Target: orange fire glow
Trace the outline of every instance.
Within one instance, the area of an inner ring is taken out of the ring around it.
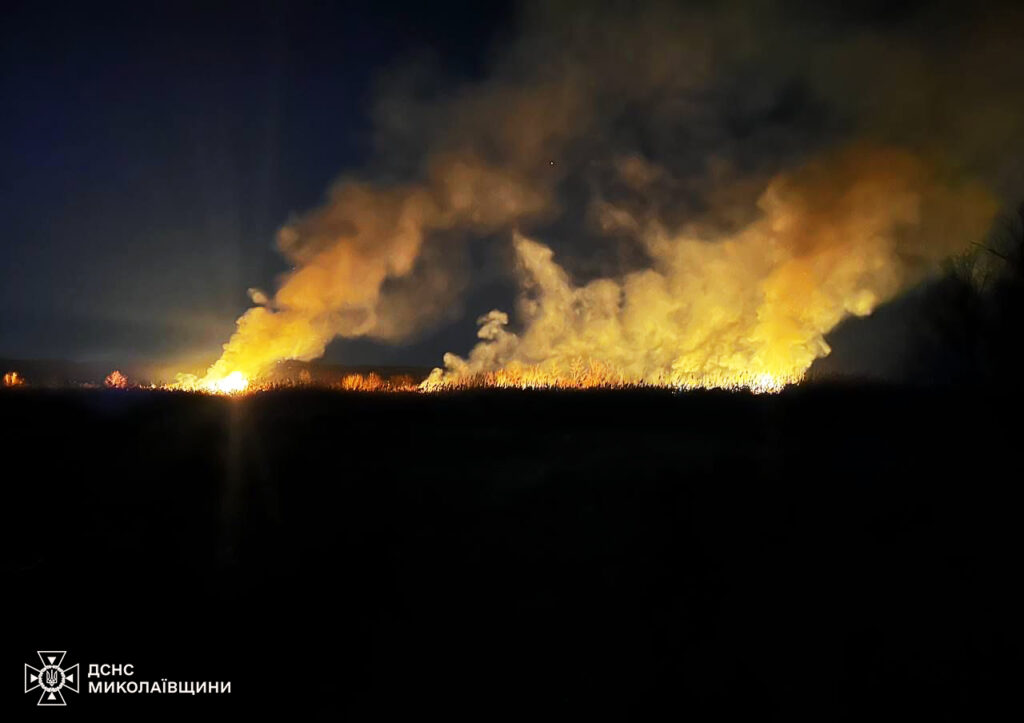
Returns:
[[[105,378],[104,383],[106,387],[114,389],[126,389],[129,385],[127,377],[118,370],[114,370]]]
[[[233,371],[221,377],[200,379],[193,375],[179,374],[176,381],[163,387],[166,390],[222,395],[236,395],[261,390],[258,386],[251,385],[249,378],[240,371]]]
[[[423,391],[430,392],[452,391],[477,388],[522,389],[596,389],[661,388],[681,390],[716,388],[734,390],[745,390],[755,393],[777,393],[790,384],[798,383],[802,377],[774,376],[768,373],[738,373],[716,377],[702,376],[668,375],[644,379],[631,378],[622,371],[600,361],[588,362],[577,358],[563,371],[513,363],[502,369],[465,375],[446,375],[438,368],[418,387]]]
[[[412,377],[403,375],[388,378],[384,378],[377,374],[372,372],[366,375],[358,374],[347,374],[336,387],[342,390],[349,391],[374,392],[402,392],[415,391],[419,388]]]
[[[449,353],[418,389],[429,392],[477,387],[554,388],[656,387],[676,389],[717,388],[775,392],[804,378],[813,362],[831,352],[825,337],[846,317],[865,315],[934,271],[942,260],[960,252],[985,232],[998,205],[979,185],[948,179],[916,155],[899,149],[857,146],[830,153],[771,179],[759,197],[756,217],[731,232],[706,235],[698,226],[670,228],[660,219],[606,203],[595,208],[596,219],[607,232],[627,234],[646,249],[650,267],[623,274],[582,281],[575,279],[547,244],[515,232],[511,236],[521,288],[515,315],[494,309],[480,318],[479,340],[465,357]],[[285,280],[275,299],[253,293],[254,307],[239,318],[236,331],[203,377],[179,377],[176,388],[232,394],[256,390],[279,361],[317,359],[334,337],[369,334],[351,320],[366,317],[366,330],[385,324],[384,309],[369,312],[351,297],[378,299],[385,276],[363,289],[362,254],[388,248],[376,242],[355,244],[331,218],[314,223],[316,233],[328,234]],[[400,246],[404,256],[383,263],[388,268],[411,269],[424,230],[417,225],[414,233],[387,214],[411,223],[424,200],[418,194],[395,207],[341,204],[336,210],[343,219],[369,217],[353,225],[416,240]],[[395,391],[406,389],[373,375],[353,375],[339,385],[344,389]],[[628,177],[656,177],[656,167],[637,175],[635,158]],[[407,308],[388,312],[401,316]]]
[[[408,375],[398,375],[387,377],[371,372],[367,374],[353,373],[347,374],[336,382],[314,382],[307,371],[300,372],[298,381],[251,381],[240,372],[235,371],[216,381],[208,381],[192,376],[180,375],[177,382],[159,387],[163,390],[234,396],[277,390],[311,387],[341,391],[372,392],[408,392],[425,391],[426,387]]]

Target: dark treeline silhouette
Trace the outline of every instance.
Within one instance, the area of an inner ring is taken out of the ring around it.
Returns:
[[[971,251],[949,261],[943,276],[926,291],[919,307],[921,331],[908,370],[911,378],[931,383],[1014,384],[1019,380],[1021,359],[1024,352],[1024,202],[1014,212],[1001,217],[985,241],[976,243]]]

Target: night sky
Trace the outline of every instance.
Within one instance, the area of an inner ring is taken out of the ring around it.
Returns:
[[[216,354],[249,301],[244,291],[251,286],[269,286],[286,265],[274,249],[274,233],[290,215],[318,204],[329,184],[342,170],[365,162],[368,147],[369,113],[376,82],[391,67],[426,61],[454,77],[472,77],[511,10],[500,3],[257,2],[91,3],[6,4],[0,30],[0,149],[0,215],[4,220],[0,277],[0,357],[126,361]],[[356,350],[362,360],[388,359],[398,351],[367,342]],[[437,360],[446,342],[436,340],[418,361]]]

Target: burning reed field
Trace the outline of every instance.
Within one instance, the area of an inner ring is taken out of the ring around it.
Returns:
[[[610,717],[615,720],[999,721],[1021,706],[1022,402],[1024,319],[1024,6],[1012,0],[732,0],[295,1],[65,2],[15,2],[0,24],[0,442],[6,498],[0,507],[6,631],[0,720],[30,720],[60,706],[95,719],[397,720]]]

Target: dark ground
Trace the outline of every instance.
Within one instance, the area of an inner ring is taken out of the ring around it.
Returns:
[[[35,718],[35,695],[24,695],[18,678],[39,649],[66,649],[72,663],[133,663],[136,680],[231,680],[232,694],[219,697],[70,694],[66,714],[257,712],[305,714],[294,719],[382,719],[394,713],[491,720],[513,712],[536,716],[660,711],[692,720],[770,718],[860,721],[886,714],[917,720],[982,720],[1019,703],[1021,664],[1021,396],[1017,390],[926,390],[818,387],[767,397],[718,393],[478,393],[449,396],[394,396],[294,391],[231,399],[144,392],[15,390],[0,394],[4,466],[3,555],[5,614],[4,707]]]

